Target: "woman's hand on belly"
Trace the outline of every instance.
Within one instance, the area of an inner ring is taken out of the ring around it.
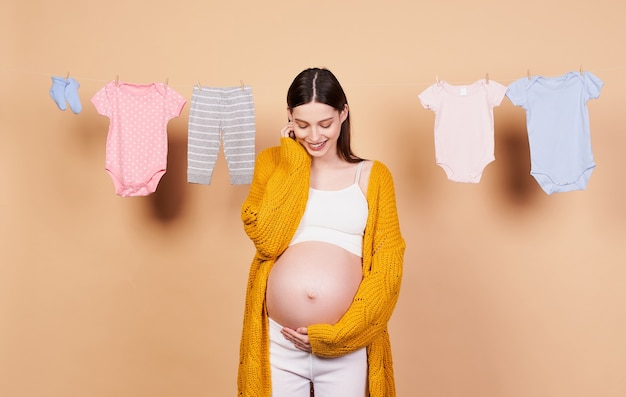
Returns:
[[[295,330],[287,327],[282,327],[281,333],[286,339],[293,343],[295,347],[303,351],[310,353],[313,352],[309,341],[307,327],[301,327]]]

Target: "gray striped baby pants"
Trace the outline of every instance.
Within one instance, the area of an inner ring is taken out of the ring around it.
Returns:
[[[223,144],[224,153],[227,164],[232,185],[243,184],[250,184],[252,180],[255,158],[255,116],[252,90],[250,86],[217,88],[212,87],[194,86],[189,113],[188,138],[188,182],[210,185],[213,171],[221,144]]]

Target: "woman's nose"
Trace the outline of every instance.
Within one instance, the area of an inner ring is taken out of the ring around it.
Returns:
[[[321,134],[320,133],[318,128],[316,127],[311,127],[309,134],[310,139],[315,142],[316,141],[319,139]]]

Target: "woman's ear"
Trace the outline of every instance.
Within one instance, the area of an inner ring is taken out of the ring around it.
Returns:
[[[290,109],[288,107],[286,110],[288,121],[291,122],[292,120],[292,114]]]
[[[349,112],[349,107],[347,104],[343,107],[345,108],[340,112],[340,120],[342,123],[347,119]]]

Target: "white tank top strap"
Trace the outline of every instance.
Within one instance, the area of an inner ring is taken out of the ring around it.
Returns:
[[[355,184],[358,184],[360,180],[360,176],[362,168],[364,161],[362,161],[358,163],[355,179]]]

